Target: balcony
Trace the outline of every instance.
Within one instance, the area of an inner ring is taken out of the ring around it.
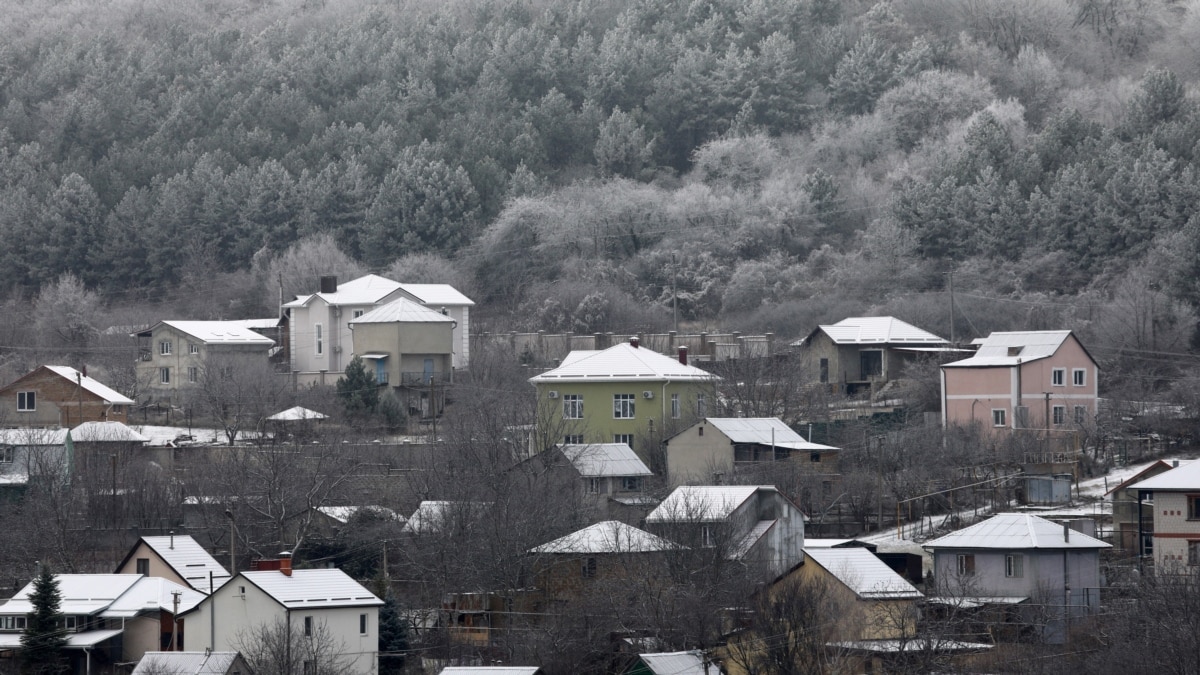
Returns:
[[[444,386],[452,383],[452,371],[413,371],[409,372],[400,372],[401,381],[399,386],[411,387],[432,386]]]

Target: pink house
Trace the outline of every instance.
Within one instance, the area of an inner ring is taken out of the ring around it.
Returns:
[[[1071,331],[996,332],[982,340],[975,356],[941,366],[942,426],[980,424],[997,434],[1005,430],[1026,429],[1066,433],[1091,427],[1097,413],[1098,367],[1095,361]]]

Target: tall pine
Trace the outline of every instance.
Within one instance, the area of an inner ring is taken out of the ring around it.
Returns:
[[[33,582],[33,590],[29,598],[32,606],[32,611],[27,620],[26,628],[20,639],[21,646],[19,653],[22,673],[45,675],[67,672],[67,663],[63,650],[68,640],[62,615],[60,611],[61,595],[58,582],[47,565],[42,565],[39,575]]]

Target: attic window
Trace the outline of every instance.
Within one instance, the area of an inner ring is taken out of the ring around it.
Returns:
[[[1007,352],[1007,356],[1012,357],[1019,356],[1023,350],[1023,346],[1009,346]]]

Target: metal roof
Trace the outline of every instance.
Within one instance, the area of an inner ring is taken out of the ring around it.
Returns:
[[[399,298],[366,313],[350,322],[351,325],[370,323],[455,323],[454,319],[430,308],[406,298]]]
[[[79,649],[92,647],[112,638],[119,636],[123,633],[123,629],[109,629],[103,630],[85,631],[67,634],[67,643],[64,648],[73,649]],[[20,640],[23,633],[19,632],[0,633],[0,649],[18,649],[22,646]]]
[[[772,519],[758,521],[729,552],[728,558],[735,560],[740,559],[746,555],[754,545],[766,535],[773,527],[778,520]]]
[[[239,576],[255,585],[282,605],[289,608],[309,608],[383,605],[383,601],[339,569],[294,569],[290,576],[277,570],[240,572]]]
[[[721,378],[694,366],[681,364],[677,359],[660,354],[644,347],[634,347],[626,342],[600,351],[571,351],[559,367],[531,378],[531,383],[611,381],[616,382],[660,382],[714,381]]]
[[[301,406],[295,406],[284,411],[275,414],[268,417],[267,420],[272,421],[291,421],[314,420],[327,419],[328,416],[318,412],[310,410]]]
[[[560,446],[563,454],[583,477],[603,477],[648,476],[654,474],[626,443],[603,443],[601,444],[570,444]]]
[[[205,593],[177,584],[167,579],[155,577],[141,577],[132,587],[117,598],[99,615],[105,618],[132,618],[146,611],[160,611],[175,612],[174,593],[179,593],[178,612],[182,613],[196,606],[206,597]]]
[[[1071,334],[1069,330],[1049,331],[994,332],[980,342],[979,347],[974,356],[943,365],[944,368],[957,367],[1001,367],[1010,366],[1050,357],[1056,352]]]
[[[391,509],[382,506],[374,505],[367,505],[363,506],[328,506],[316,507],[319,512],[341,523],[347,523],[358,511],[370,512],[375,514],[384,519],[393,520],[403,522],[405,518]]]
[[[693,650],[668,653],[658,653],[642,654],[638,656],[649,670],[656,675],[711,675],[720,671],[717,666],[711,665],[707,667],[700,651]]]
[[[122,423],[114,421],[101,422],[95,421],[83,423],[71,429],[71,437],[74,442],[138,442],[142,443],[149,442],[149,437],[143,435]]]
[[[478,666],[474,667],[464,666],[449,666],[440,671],[439,675],[536,675],[541,672],[540,667],[495,666]]]
[[[559,554],[586,554],[654,552],[679,549],[679,546],[653,534],[619,521],[612,520],[601,522],[532,549],[530,553]]]
[[[428,306],[475,306],[474,302],[452,286],[447,284],[414,284],[400,283],[401,290],[417,299],[421,303]]]
[[[837,344],[931,344],[944,345],[950,343],[945,339],[893,317],[849,317],[831,325],[820,325],[819,330],[825,333]],[[804,341],[797,341],[797,345]]]
[[[865,548],[809,548],[806,541],[805,551],[807,558],[826,570],[860,597],[866,599],[913,599],[923,597],[921,593],[910,583],[885,564],[875,555]]]
[[[1192,461],[1175,468],[1171,469],[1130,486],[1130,489],[1156,491],[1193,491],[1200,490],[1200,461]]]
[[[647,517],[647,522],[710,522],[723,520],[759,490],[777,491],[774,486],[682,486],[677,488],[657,507]]]
[[[809,442],[778,418],[707,418],[707,422],[715,427],[725,435],[734,443],[751,443],[765,445],[772,445],[794,449],[833,450],[838,448]]]
[[[209,592],[209,573],[212,573],[214,587],[218,588],[230,579],[230,573],[196,541],[189,534],[168,536],[143,536],[141,540],[194,589],[205,593]]]
[[[160,673],[170,673],[182,675],[225,675],[233,665],[239,654],[235,651],[205,651],[201,652],[146,652],[133,671],[131,675],[150,675]]]
[[[473,519],[482,513],[489,505],[483,502],[428,500],[420,503],[417,508],[404,525],[403,531],[411,533],[433,533],[438,532],[449,522],[457,518]]]
[[[144,577],[137,574],[55,574],[61,597],[60,610],[63,614],[90,615],[106,609]],[[9,615],[16,614],[28,614],[34,610],[29,598],[33,591],[33,582],[30,582],[13,596],[7,603],[0,607],[0,613]]]
[[[235,321],[186,321],[166,320],[160,322],[160,325],[166,325],[208,344],[230,344],[270,346],[275,344],[274,340],[255,332]]]
[[[320,298],[330,305],[369,305],[377,303],[401,287],[401,283],[373,274],[369,274],[364,276],[338,285],[337,291],[333,293],[318,293],[296,297],[293,301],[286,303],[283,307],[300,307],[305,306],[314,298]]]
[[[1111,545],[1077,531],[1071,531],[1064,537],[1064,526],[1031,514],[1017,513],[1002,513],[969,527],[949,534],[924,544],[926,549],[989,549],[1012,550],[1035,549],[1047,550],[1111,548]]]
[[[107,403],[125,405],[133,405],[134,401],[89,376],[84,375],[79,371],[71,367],[45,365],[48,369],[73,383],[79,384],[84,389],[101,398]]]

